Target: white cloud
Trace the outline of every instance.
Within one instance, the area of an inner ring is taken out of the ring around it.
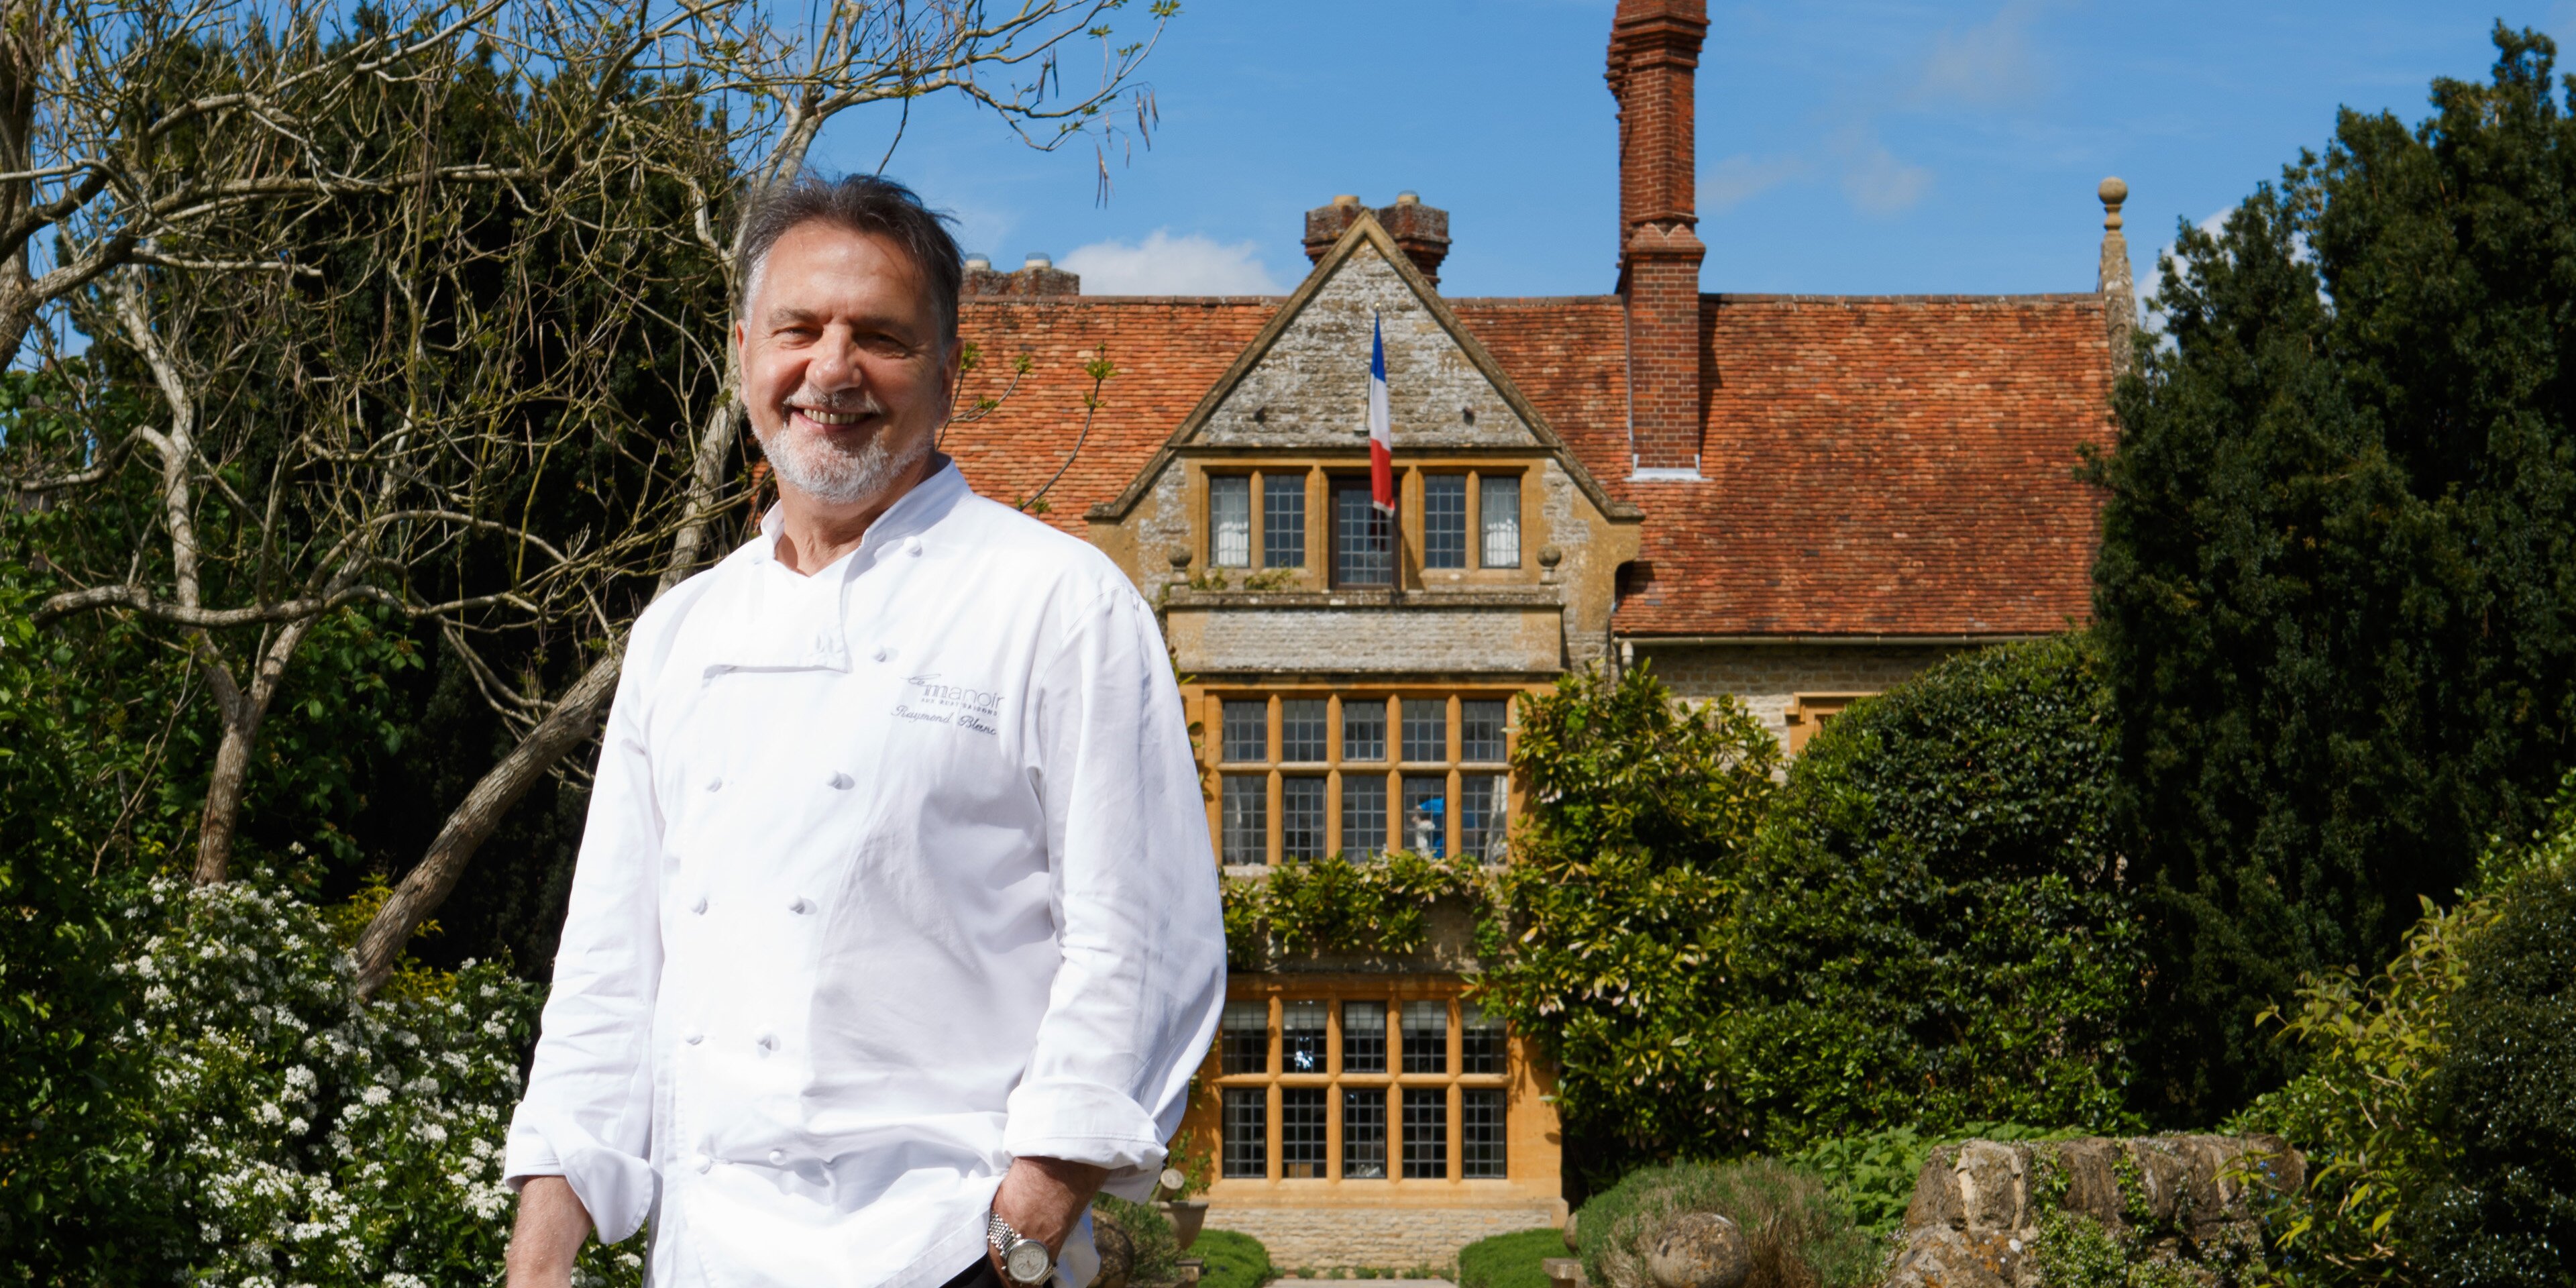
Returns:
[[[2047,0],[2007,0],[1988,22],[1960,31],[1946,30],[1936,37],[1926,56],[1917,88],[1918,97],[1980,103],[2005,102],[2040,89],[2045,72],[2031,45],[2030,30],[2036,18],[2048,5]]]
[[[1699,177],[1698,190],[1701,208],[1707,212],[1722,212],[1769,189],[1806,176],[1812,165],[1806,158],[1787,155],[1759,159],[1745,153],[1724,158]]]
[[[1084,295],[1228,295],[1281,294],[1284,290],[1260,260],[1255,241],[1225,244],[1197,232],[1176,237],[1158,228],[1137,245],[1111,239],[1079,247],[1059,260],[1059,266],[1080,275]]]
[[[1916,204],[1930,190],[1935,174],[1930,168],[1903,162],[1886,147],[1874,130],[1864,125],[1845,129],[1837,134],[1832,145],[1843,166],[1842,185],[1846,197],[1859,212],[1876,217],[1892,216]]]

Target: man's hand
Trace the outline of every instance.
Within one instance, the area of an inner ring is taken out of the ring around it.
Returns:
[[[1106,1169],[1093,1165],[1046,1158],[1023,1157],[1015,1159],[996,1193],[992,1209],[1022,1237],[1039,1241],[1057,1256],[1107,1176]],[[989,1250],[998,1274],[1002,1270],[997,1250]]]
[[[569,1288],[574,1262],[592,1228],[591,1218],[567,1181],[562,1176],[536,1176],[526,1179],[520,1192],[516,1222],[506,1256],[507,1288]]]

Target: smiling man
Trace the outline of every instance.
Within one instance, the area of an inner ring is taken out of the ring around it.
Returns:
[[[1151,612],[1116,567],[1088,545],[973,493],[934,445],[959,383],[959,252],[939,220],[896,183],[805,179],[757,200],[745,228],[746,284],[736,325],[746,412],[781,491],[757,538],[651,605],[636,624],[610,715],[536,1060],[509,1135],[505,1172],[522,1190],[508,1267],[512,1288],[564,1288],[587,1233],[615,1243],[651,1221],[651,1283],[916,1288],[1087,1283],[1095,1268],[1085,1212],[1098,1189],[1144,1198],[1222,1005],[1223,938],[1199,782],[1177,692]]]

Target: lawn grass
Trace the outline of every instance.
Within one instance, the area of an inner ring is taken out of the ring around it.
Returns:
[[[1256,1239],[1238,1232],[1204,1228],[1186,1254],[1202,1258],[1201,1288],[1258,1288],[1278,1276],[1265,1247]]]
[[[1541,1264],[1545,1259],[1568,1256],[1559,1229],[1543,1228],[1492,1236],[1468,1245],[1458,1253],[1457,1268],[1459,1288],[1548,1288],[1548,1281]]]

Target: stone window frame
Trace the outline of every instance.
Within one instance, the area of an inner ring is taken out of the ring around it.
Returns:
[[[1505,852],[1524,805],[1521,783],[1508,764],[1519,734],[1515,697],[1531,690],[1526,686],[1345,686],[1210,687],[1198,696],[1205,773],[1211,775],[1210,824],[1219,866],[1246,874],[1265,872],[1283,862],[1286,778],[1317,777],[1325,781],[1323,855],[1343,853],[1343,781],[1348,774],[1365,774],[1385,781],[1387,845],[1401,845],[1403,781],[1434,775],[1444,778],[1443,854],[1459,854],[1464,832],[1463,811],[1457,807],[1467,777],[1489,775],[1506,781],[1502,806]],[[1265,840],[1262,863],[1229,863],[1224,844],[1226,781],[1259,777],[1266,779]],[[1445,756],[1438,760],[1403,760],[1400,736],[1403,701],[1440,701],[1446,704]],[[1325,699],[1326,760],[1290,761],[1283,759],[1283,705],[1290,700]],[[1344,762],[1343,709],[1347,702],[1385,703],[1387,710],[1387,759]],[[1464,703],[1479,700],[1505,702],[1502,760],[1464,760]],[[1264,756],[1259,760],[1227,758],[1225,714],[1228,703],[1264,702]]]
[[[1465,1073],[1466,1014],[1480,1009],[1464,1001],[1454,986],[1427,993],[1418,987],[1378,989],[1320,984],[1252,998],[1235,998],[1231,1005],[1264,1004],[1268,1012],[1268,1059],[1262,1072],[1224,1073],[1212,1054],[1202,1077],[1221,1104],[1256,1088],[1266,1092],[1264,1176],[1227,1175],[1229,1181],[1293,1186],[1334,1183],[1423,1187],[1492,1184],[1511,1181],[1508,1120],[1516,1093],[1512,1083],[1519,1056],[1518,1035],[1504,1028],[1500,1040],[1505,1056],[1496,1072]],[[1404,1060],[1389,1058],[1383,1071],[1361,1072],[1343,1070],[1343,1005],[1355,1001],[1384,1003],[1391,1033],[1406,1003],[1439,1002],[1447,1009],[1447,1054],[1440,1073],[1406,1072]],[[1439,1091],[1445,1100],[1442,1176],[1404,1176],[1404,1092]],[[1320,1176],[1286,1176],[1284,1090],[1321,1090],[1327,1119]],[[1385,1135],[1383,1176],[1344,1176],[1343,1121],[1349,1092],[1380,1092],[1385,1096],[1380,1122]],[[1314,1074],[1285,1072],[1282,1022],[1288,1005],[1312,1001],[1325,1003],[1327,1068]],[[1467,1176],[1465,1097],[1469,1090],[1499,1095],[1500,1108],[1492,1117],[1502,1170]],[[1233,1115],[1221,1117],[1217,1146],[1220,1157],[1236,1157],[1249,1151],[1225,1149]]]
[[[1516,452],[1508,456],[1428,454],[1409,458],[1399,442],[1393,589],[1414,590],[1536,584],[1543,574],[1529,555],[1545,543],[1536,506],[1547,460],[1542,453]],[[1214,478],[1245,479],[1249,512],[1248,563],[1221,566],[1234,575],[1286,574],[1287,584],[1269,586],[1272,590],[1337,591],[1333,491],[1336,480],[1367,476],[1366,457],[1265,455],[1193,462],[1192,554],[1199,568],[1215,571]],[[1423,565],[1425,475],[1462,475],[1466,492],[1466,567],[1428,570]],[[1270,563],[1267,493],[1272,479],[1291,474],[1305,478],[1303,563],[1285,566]],[[1517,560],[1507,565],[1485,563],[1484,478],[1508,476],[1518,480]],[[1380,592],[1390,587],[1349,587],[1356,593]]]

